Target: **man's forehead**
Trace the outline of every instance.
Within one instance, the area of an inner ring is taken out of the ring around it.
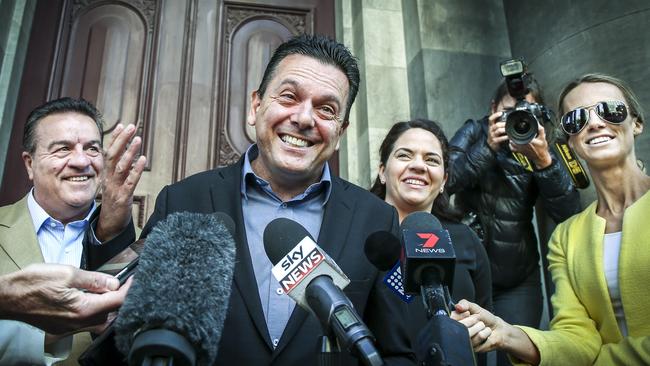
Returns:
[[[99,135],[99,130],[95,121],[90,117],[80,112],[72,111],[66,111],[64,112],[58,112],[50,114],[44,117],[39,121],[37,125],[37,129],[44,127],[46,127],[45,130],[50,130],[53,128],[52,124],[60,124],[63,129],[70,127],[81,125],[85,123],[88,124],[88,127],[93,127]]]
[[[349,87],[349,81],[343,70],[340,69],[337,65],[323,61],[311,56],[299,54],[291,54],[282,59],[278,64],[274,72],[272,80],[277,83],[280,83],[287,79],[287,74],[306,72],[313,72],[326,74],[334,79],[339,79],[344,83],[346,87]]]
[[[276,91],[280,88],[289,85],[293,88],[317,94],[324,99],[334,101],[340,105],[341,109],[345,109],[350,90],[350,83],[345,73],[336,65],[322,61],[314,57],[300,54],[293,54],[284,58],[277,66],[270,84],[270,89]]]
[[[65,111],[51,114],[42,118],[37,124],[35,129],[35,133],[37,140],[54,140],[61,139],[71,134],[78,135],[80,131],[88,132],[93,131],[87,134],[93,136],[83,136],[93,139],[99,139],[101,138],[98,126],[92,118],[82,113],[72,111],[69,112]]]

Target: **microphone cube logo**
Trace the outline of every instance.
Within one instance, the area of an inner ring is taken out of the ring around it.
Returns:
[[[434,233],[417,233],[417,236],[422,239],[426,239],[426,240],[422,245],[423,248],[434,248],[439,239]]]
[[[398,261],[394,267],[390,270],[387,273],[383,280],[384,283],[398,296],[405,302],[408,303],[412,302],[414,296],[405,294],[402,277],[400,262]]]
[[[413,256],[426,258],[431,255],[439,255],[446,256],[453,253],[453,248],[451,243],[451,239],[447,230],[433,230],[426,232],[417,231],[408,229],[404,229],[402,233],[403,235],[404,254],[407,259]]]
[[[302,241],[292,249],[290,253],[285,256],[281,261],[272,268],[273,275],[277,279],[285,293],[287,294],[300,284],[302,280],[310,274],[320,263],[324,261],[325,257],[311,239]]]

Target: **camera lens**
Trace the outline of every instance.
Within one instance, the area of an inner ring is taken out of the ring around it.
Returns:
[[[537,136],[538,123],[534,114],[527,109],[521,109],[519,110],[515,110],[508,114],[506,122],[506,133],[511,141],[515,144],[522,145],[527,144]]]
[[[524,134],[530,130],[531,126],[529,121],[525,119],[516,122],[513,127],[515,131],[519,134]]]

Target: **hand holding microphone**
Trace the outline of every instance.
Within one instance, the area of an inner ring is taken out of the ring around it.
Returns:
[[[126,295],[127,287],[120,288],[117,280],[106,274],[88,271],[66,265],[48,263],[30,264],[23,269],[0,277],[0,319],[11,319],[25,322],[53,334],[67,334],[76,333],[104,323],[109,313],[120,307]]]
[[[284,218],[278,218],[269,223],[264,232],[264,242],[265,250],[270,260],[274,265],[272,272],[288,296],[295,300],[297,304],[314,314],[321,323],[323,330],[328,334],[333,334],[342,345],[356,355],[367,365],[382,365],[383,361],[374,345],[374,337],[354,309],[353,305],[342,290],[350,281],[332,259],[318,247],[304,227],[294,221]]]
[[[503,327],[498,326],[505,322],[488,311],[473,303],[466,300],[462,300],[457,303],[450,317],[464,325],[468,328],[469,335],[475,352],[485,352],[497,349],[498,339],[502,338],[502,334]],[[495,330],[501,329],[501,332]]]

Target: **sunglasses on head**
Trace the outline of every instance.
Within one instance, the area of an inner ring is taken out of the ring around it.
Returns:
[[[603,101],[587,107],[583,107],[575,109],[563,115],[561,119],[561,127],[564,132],[569,135],[574,135],[579,133],[587,124],[589,120],[590,110],[594,109],[597,115],[603,120],[612,124],[620,124],[626,120],[628,113],[626,105],[620,101]]]

